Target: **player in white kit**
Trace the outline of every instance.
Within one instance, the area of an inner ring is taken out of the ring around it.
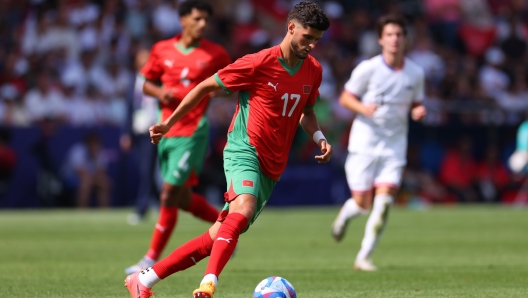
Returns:
[[[340,104],[357,114],[351,129],[348,148],[349,152],[345,165],[347,180],[353,196],[345,202],[332,226],[332,235],[338,242],[343,238],[347,224],[352,218],[365,214],[372,210],[366,225],[364,238],[354,266],[355,270],[373,271],[377,269],[369,258],[386,225],[389,208],[393,202],[399,188],[403,169],[406,164],[408,121],[409,111],[413,120],[418,121],[425,117],[426,110],[422,103],[424,96],[424,72],[419,66],[405,57],[406,30],[405,21],[401,16],[389,15],[378,19],[377,29],[382,54],[362,62],[355,68],[340,97]]]

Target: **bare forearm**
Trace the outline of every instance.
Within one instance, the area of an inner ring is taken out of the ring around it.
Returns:
[[[339,99],[339,103],[344,107],[355,113],[363,113],[363,105],[358,98],[354,95],[345,90],[346,91],[343,91]]]
[[[306,111],[303,114],[300,121],[300,124],[304,131],[311,137],[312,137],[314,133],[320,129],[317,118],[315,113],[312,108],[312,110]]]
[[[178,106],[171,116],[164,121],[164,125],[165,124],[171,127],[198,104],[202,99],[210,93],[222,89],[216,82],[212,76],[198,85],[189,92]]]
[[[147,95],[155,97],[159,99],[161,98],[162,88],[151,81],[147,80],[146,79],[143,85],[143,93],[145,93]]]

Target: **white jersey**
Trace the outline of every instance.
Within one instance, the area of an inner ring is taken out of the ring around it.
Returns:
[[[402,69],[395,70],[386,64],[381,54],[361,63],[353,70],[350,80],[345,84],[345,90],[354,95],[365,104],[374,104],[378,106],[372,118],[367,117],[361,114],[357,115],[353,123],[349,139],[349,152],[362,154],[382,156],[393,156],[405,163],[407,146],[408,118],[409,112],[413,103],[422,102],[424,97],[424,72],[417,64],[406,58]]]

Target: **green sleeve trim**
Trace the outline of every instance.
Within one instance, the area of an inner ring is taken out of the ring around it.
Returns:
[[[320,96],[317,96],[316,101],[314,104],[310,105],[306,105],[305,108],[314,108],[315,104],[319,102],[321,100]]]
[[[220,78],[219,79],[218,73],[215,73],[214,76],[215,81],[216,81],[223,90],[228,94],[232,94],[232,93],[224,84]]]

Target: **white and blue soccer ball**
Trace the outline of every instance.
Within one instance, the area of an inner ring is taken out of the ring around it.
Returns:
[[[285,279],[281,277],[276,276],[272,276],[265,279],[260,282],[255,289],[253,294],[253,298],[296,298],[296,292],[292,284]]]

